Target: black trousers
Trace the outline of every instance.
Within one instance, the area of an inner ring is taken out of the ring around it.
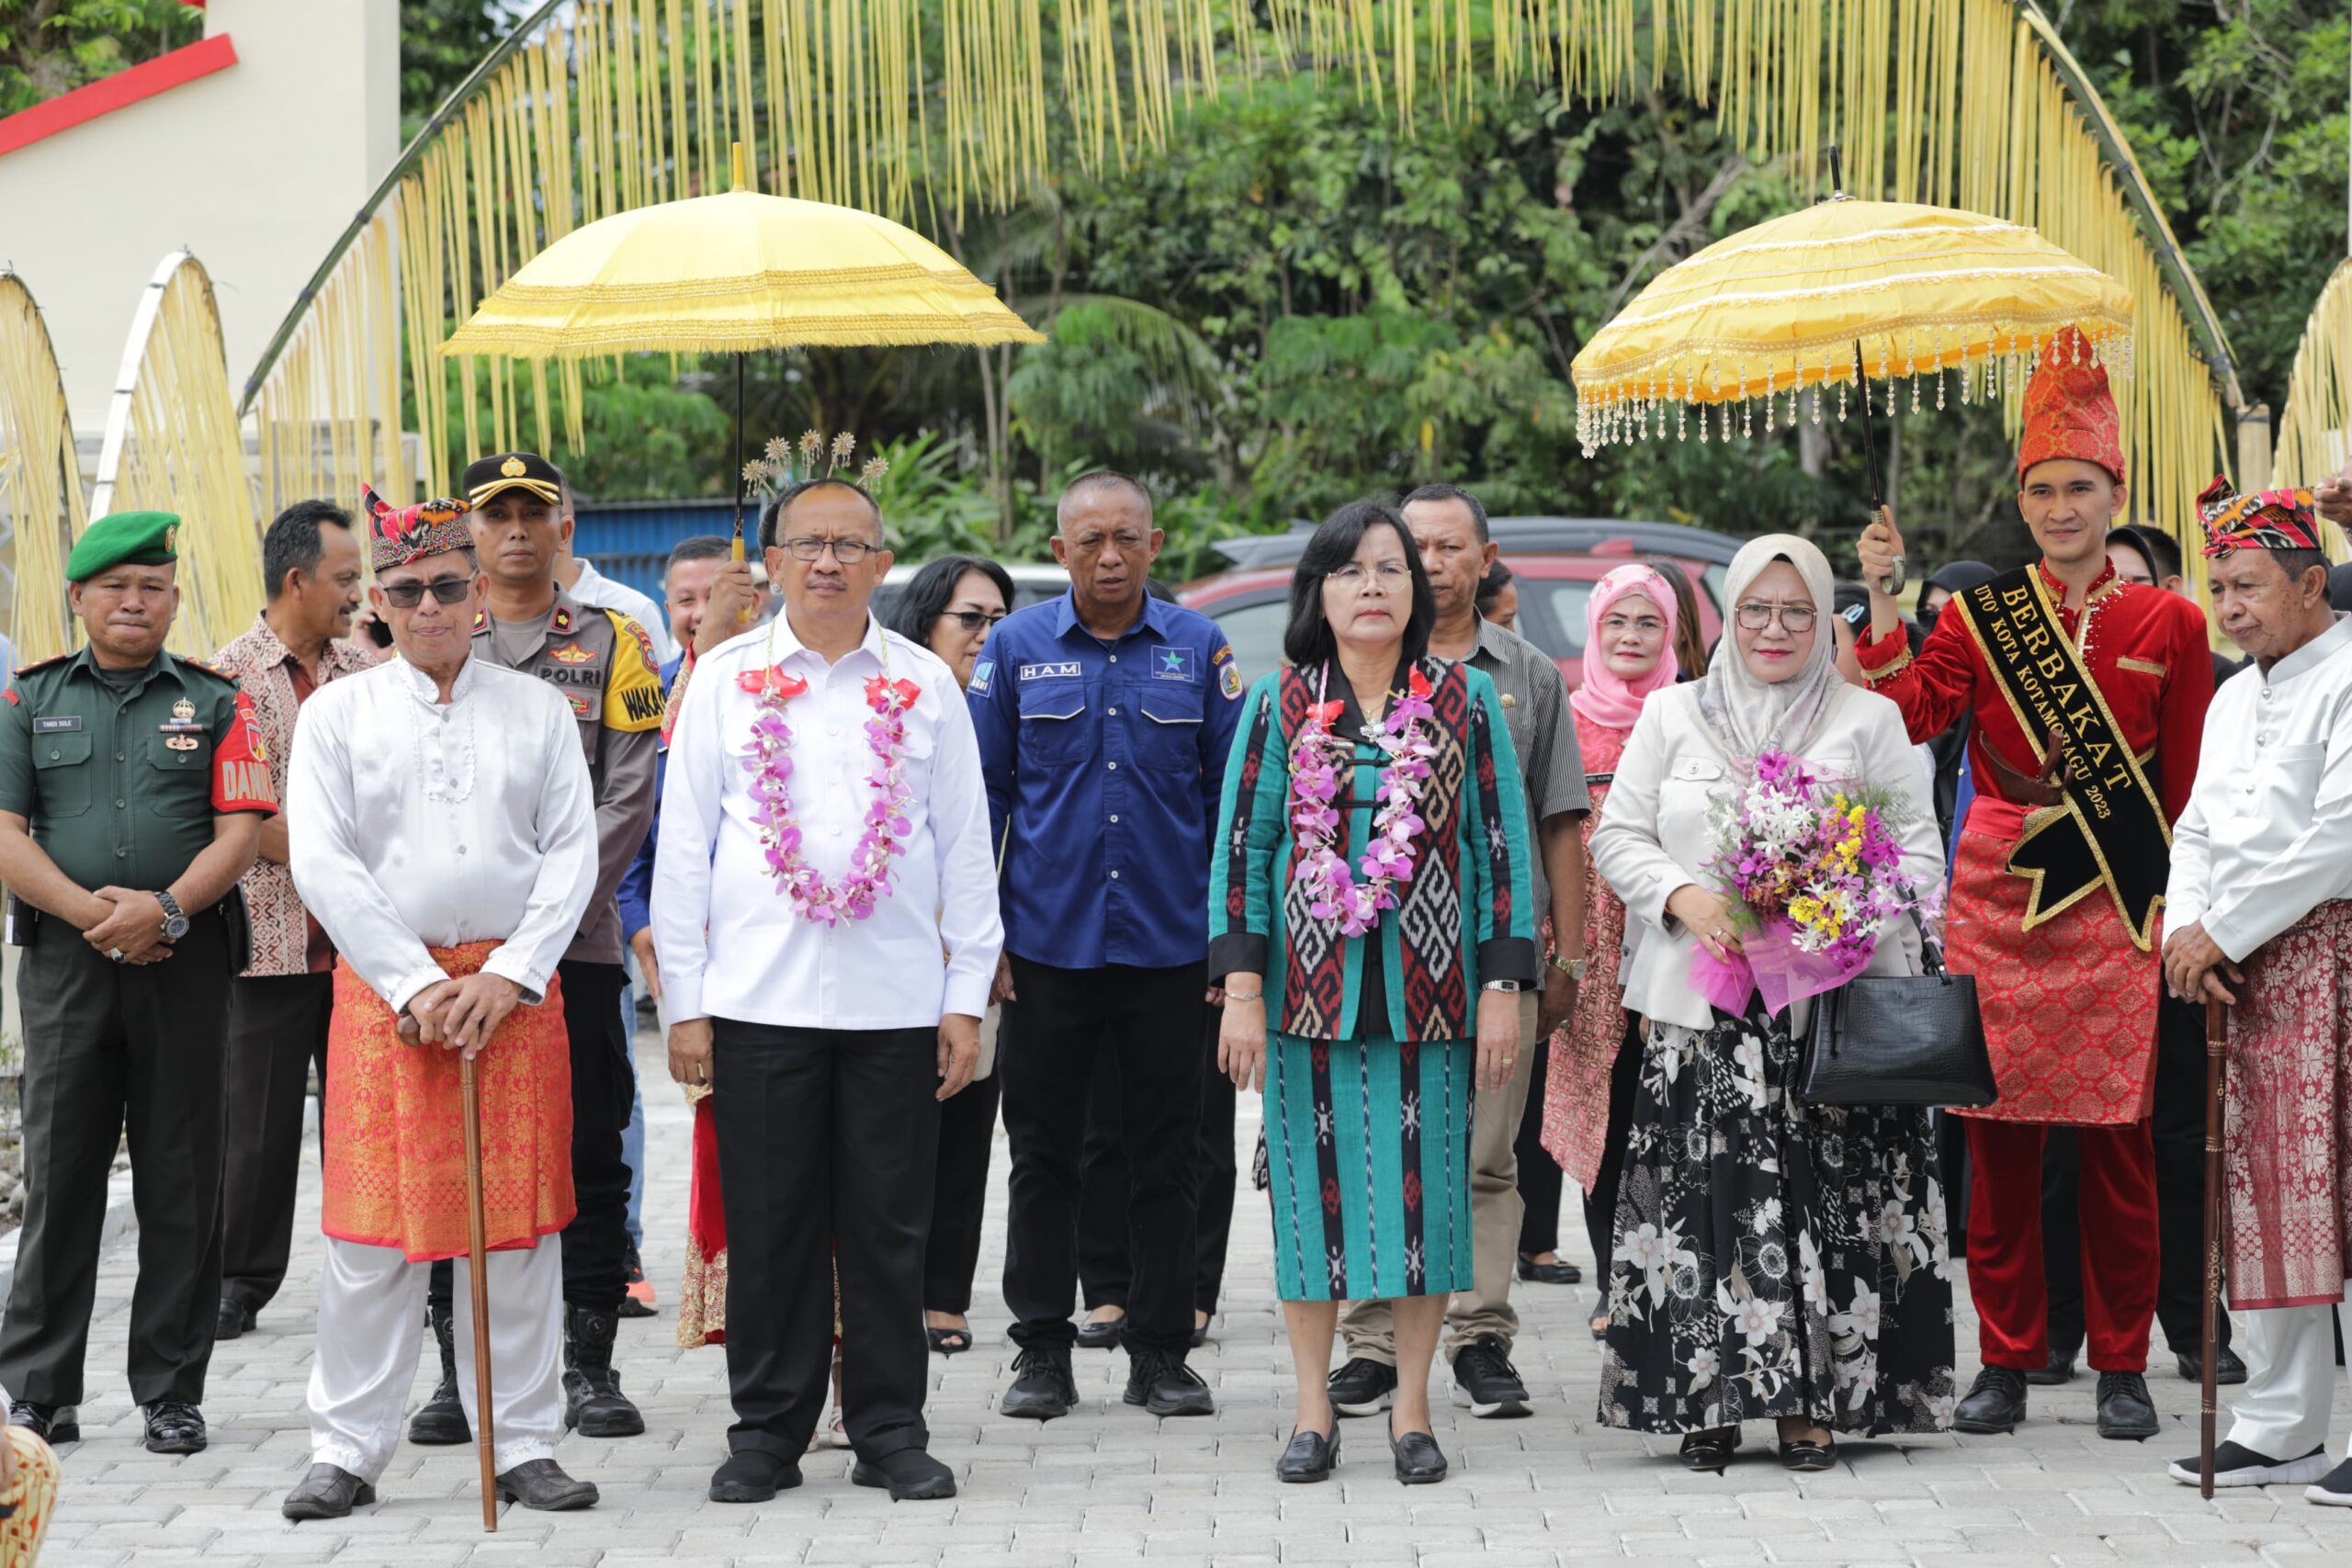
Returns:
[[[1116,1055],[1105,1054],[1098,1067],[1089,1111],[1081,1169],[1079,1262],[1082,1303],[1088,1311],[1105,1305],[1125,1307],[1131,1285],[1127,1217],[1131,1189],[1121,1106],[1123,1092]],[[1193,1308],[1213,1316],[1217,1307],[1228,1250],[1238,1177],[1235,1149],[1236,1092],[1232,1081],[1216,1066],[1220,1010],[1204,1008],[1203,1071],[1197,1185]]]
[[[85,1400],[85,1363],[111,1160],[126,1132],[132,1166],[140,1268],[131,1300],[127,1363],[133,1402],[202,1401],[220,1298],[220,1216],[230,973],[227,927],[217,908],[199,913],[170,958],[148,966],[112,964],[64,920],[43,915],[20,964],[18,992],[26,1042],[22,1089],[26,1212],[0,1345],[0,1381],[12,1397],[46,1405],[77,1405]]]
[[[300,1140],[308,1081],[314,1064],[324,1085],[334,983],[331,972],[278,976],[238,977],[232,982],[227,1045],[227,1100],[237,1111],[229,1120],[222,1192],[222,1299],[256,1313],[274,1300],[288,1272],[300,1168]],[[323,1160],[323,1116],[319,1134]]]
[[[630,1171],[621,1152],[636,1089],[619,1000],[627,974],[621,965],[565,960],[559,966],[571,1070],[572,1111],[571,1156],[576,1213],[561,1233],[565,1303],[607,1314],[616,1312],[627,1291],[627,1213]],[[451,1303],[451,1269],[446,1260],[432,1265],[428,1292],[429,1306],[446,1310]]]
[[[715,1019],[712,1095],[729,1267],[726,1356],[735,1421],[729,1429],[729,1451],[758,1450],[797,1463],[823,1411],[831,1365],[835,1275],[839,1278],[843,1421],[859,1457],[868,1461],[928,1444],[922,1408],[929,1375],[922,1321],[922,1274],[939,1129],[936,1028],[864,1032],[783,1028]]]
[[[1604,1296],[1616,1243],[1615,1221],[1618,1191],[1624,1161],[1645,1047],[1637,1019],[1628,1014],[1624,1035],[1612,1064],[1605,1145],[1593,1189],[1584,1199],[1585,1219]]]
[[[1532,1052],[1531,1086],[1515,1141],[1519,1186],[1523,1210],[1518,1249],[1522,1256],[1532,1257],[1556,1250],[1564,1178],[1560,1166],[1541,1145],[1544,1094],[1548,1073],[1550,1036],[1537,1039]]]
[[[2201,1344],[2206,1063],[2203,1009],[2165,996],[2158,1002],[2155,1081],[2152,1122],[2157,1195],[2160,1266],[2156,1314],[2166,1342],[2177,1354],[2193,1351]],[[2043,1243],[2050,1342],[2055,1350],[2075,1351],[2085,1338],[2076,1197],[2079,1180],[2075,1137],[2066,1130],[2053,1133],[2045,1144],[2043,1179]],[[2228,1314],[2218,1316],[2217,1343],[2225,1348],[2232,1342]]]
[[[940,1106],[936,1165],[931,1222],[924,1258],[923,1304],[925,1311],[963,1315],[969,1312],[979,1252],[988,1176],[1001,1097],[1001,1071],[976,1081]],[[1001,1018],[998,1048],[1001,1062],[1006,1038]]]
[[[1012,1162],[1004,1297],[1014,1319],[1010,1335],[1022,1348],[1067,1348],[1074,1345],[1082,1149],[1093,1082],[1102,1062],[1114,1057],[1119,1065],[1122,1126],[1129,1161],[1127,1233],[1132,1271],[1125,1334],[1131,1350],[1185,1356],[1193,1329],[1205,963],[1159,969],[1115,965],[1083,970],[1052,967],[1015,956],[1010,961],[1018,1000],[1008,1004],[998,1069]]]

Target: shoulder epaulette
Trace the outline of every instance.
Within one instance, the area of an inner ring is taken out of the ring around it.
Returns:
[[[74,652],[61,654],[17,668],[15,672],[18,678],[68,660],[76,656]]]
[[[231,685],[239,685],[238,678],[215,665],[188,656],[175,654],[172,656],[182,664],[212,676]]]

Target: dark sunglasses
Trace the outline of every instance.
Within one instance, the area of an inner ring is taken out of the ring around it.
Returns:
[[[463,602],[470,591],[473,581],[469,577],[436,579],[425,583],[407,582],[380,584],[390,604],[405,610],[418,607],[428,590],[436,602],[445,605],[453,605]]]
[[[967,634],[978,633],[985,627],[992,626],[1006,617],[1003,612],[993,613],[969,610],[942,612],[942,618],[956,620]]]

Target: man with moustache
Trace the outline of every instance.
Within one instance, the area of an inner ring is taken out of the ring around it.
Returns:
[[[1515,1145],[1542,1046],[1557,1024],[1572,1015],[1585,965],[1583,929],[1586,863],[1579,821],[1591,807],[1567,689],[1556,663],[1524,639],[1481,617],[1475,606],[1480,581],[1499,557],[1483,506],[1470,491],[1450,484],[1430,484],[1407,494],[1401,507],[1430,581],[1438,611],[1429,650],[1438,657],[1465,661],[1495,681],[1522,772],[1537,855],[1532,862],[1535,908],[1550,915],[1554,942],[1542,989],[1521,992],[1521,1044],[1506,1086],[1477,1094],[1471,1152],[1476,1289],[1450,1301],[1444,1353],[1454,1377],[1456,1401],[1479,1417],[1530,1415],[1529,1392],[1509,1358],[1519,1325],[1510,1297],[1523,1212]],[[1396,1385],[1394,1327],[1389,1303],[1351,1303],[1341,1320],[1349,1358],[1329,1378],[1331,1399],[1341,1415],[1368,1415],[1387,1408]]]
[[[235,1109],[229,1120],[222,1205],[222,1281],[216,1339],[234,1339],[249,1329],[283,1284],[289,1258],[308,1079],[314,1066],[323,1087],[333,997],[334,951],[318,921],[305,909],[288,867],[288,824],[282,815],[263,821],[259,856],[242,882],[252,934],[252,963],[231,987],[227,1099]],[[313,499],[289,506],[274,520],[262,541],[266,602],[252,627],[219,650],[214,665],[236,679],[251,705],[254,733],[266,757],[275,793],[283,799],[298,709],[324,684],[373,667],[375,657],[347,637],[362,596],[362,556],[349,512]],[[381,505],[363,486],[363,505]]]
[[[2050,1126],[2076,1129],[2089,1361],[2098,1372],[2098,1425],[2103,1438],[2144,1439],[2159,1428],[2143,1375],[2158,1281],[2157,1218],[2150,1117],[2160,970],[2154,946],[2171,824],[2186,804],[2213,683],[2202,615],[2181,597],[2120,583],[2105,550],[2109,526],[2128,504],[2119,418],[2104,369],[2071,328],[2044,351],[2025,397],[2017,498],[2041,558],[1956,595],[1915,658],[1886,581],[1904,546],[1890,516],[1864,530],[1859,549],[1871,619],[1855,651],[1874,689],[1900,704],[1914,740],[1927,740],[1968,711],[1974,797],[1960,837],[1949,903],[1950,960],[1955,972],[1974,974],[2000,1098],[1966,1117],[1973,1177],[1967,1259],[1984,1367],[1953,1422],[1968,1433],[2007,1432],[2026,1416],[2027,1376],[2050,1361],[2041,1228],[2042,1148]]]
[[[1103,1053],[1116,1053],[1130,1183],[1127,1213],[1132,1274],[1122,1336],[1131,1364],[1125,1399],[1159,1416],[1211,1414],[1210,1391],[1185,1362],[1193,1330],[1198,1123],[1204,1097],[1209,854],[1243,688],[1229,645],[1213,619],[1148,594],[1148,571],[1163,543],[1147,491],[1130,477],[1102,470],[1078,478],[1060,496],[1053,552],[1070,575],[1069,592],[1001,621],[968,688],[1001,860],[1005,952],[995,992],[1003,1002],[1002,1113],[1012,1157],[1005,1293],[1020,1353],[1001,1411],[1042,1421],[1069,1414],[1078,1402],[1072,1369],[1081,1156],[1094,1072]]]

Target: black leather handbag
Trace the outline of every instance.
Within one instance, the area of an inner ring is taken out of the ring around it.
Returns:
[[[1798,1101],[1809,1105],[1982,1108],[1998,1098],[1973,976],[1948,973],[1939,948],[1920,927],[1925,975],[1859,977],[1815,999],[1793,1091]]]

